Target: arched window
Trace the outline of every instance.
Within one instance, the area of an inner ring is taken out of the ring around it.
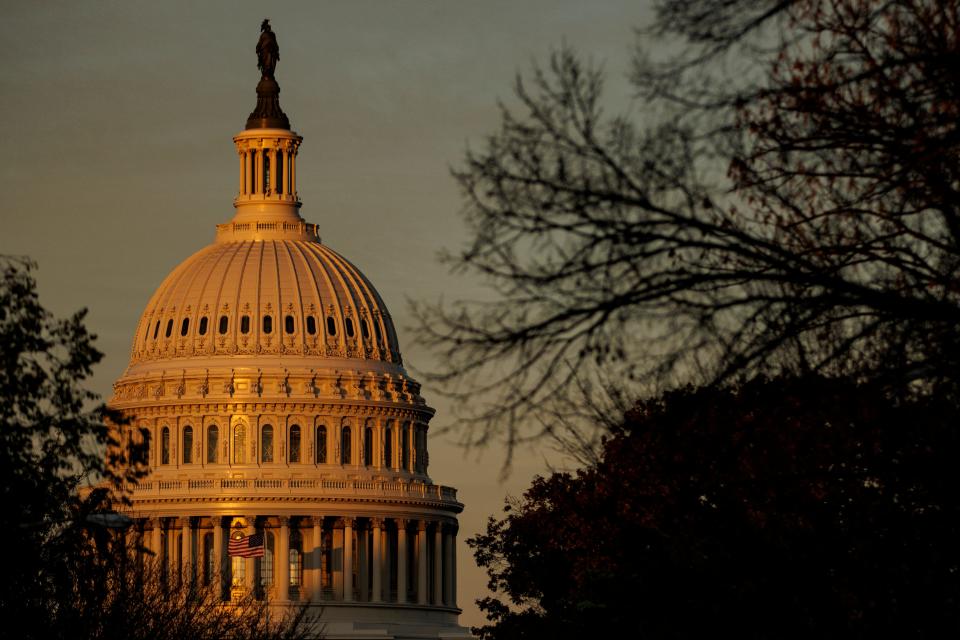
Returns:
[[[214,539],[213,533],[205,533],[203,536],[203,568],[202,581],[204,585],[210,585],[214,576],[215,568]]]
[[[248,315],[242,315],[241,318],[241,323],[240,330],[242,334],[248,334],[250,330],[250,319]]]
[[[327,461],[327,430],[324,424],[316,427],[315,456],[315,462],[318,464],[325,464]]]
[[[289,586],[296,587],[300,587],[303,582],[303,561],[302,538],[299,531],[295,530],[291,532],[289,554]]]
[[[388,468],[394,468],[393,451],[393,420],[387,422],[384,434],[384,456],[385,460],[383,462],[384,466]]]
[[[346,332],[348,337],[354,337],[354,328],[352,319],[348,317],[345,321]]]
[[[301,431],[299,425],[291,425],[289,433],[289,462],[294,463],[299,463],[301,460],[300,454],[301,450]]]
[[[168,320],[165,331],[165,337],[167,338],[171,337],[173,325],[173,320],[172,318]]]
[[[373,466],[373,429],[368,425],[364,430],[363,464],[366,466]]]
[[[241,464],[245,462],[245,425],[241,424],[237,424],[234,428],[234,443],[233,460],[234,464]]]
[[[273,426],[268,424],[262,427],[261,440],[261,462],[268,463],[273,461]]]
[[[231,556],[231,580],[234,587],[243,587],[245,580],[245,572],[246,558],[239,556]],[[243,538],[243,533],[238,530],[234,530],[230,537],[235,540]]]
[[[183,430],[182,441],[182,459],[184,464],[192,464],[193,440],[193,431],[192,426],[186,425]]]
[[[293,334],[295,329],[294,318],[292,315],[286,315],[284,321],[284,329],[285,333],[289,334]]]
[[[182,337],[187,335],[189,328],[189,318],[183,318],[181,326],[180,334]]]
[[[198,332],[200,336],[205,336],[207,331],[208,325],[208,318],[205,316],[200,319]]]
[[[336,336],[336,324],[334,318],[331,316],[327,316],[327,331],[330,336]]]
[[[219,325],[218,330],[220,335],[226,334],[228,329],[228,316],[222,315],[219,320]]]
[[[373,322],[375,337],[378,342],[382,342],[382,337],[380,328],[379,324],[376,320],[375,317]]]
[[[346,465],[351,463],[351,430],[349,425],[342,426],[341,435],[341,464]]]
[[[361,335],[365,340],[369,340],[370,336],[369,327],[368,323],[366,319],[361,319],[360,321]]]
[[[274,580],[275,537],[273,533],[268,531],[264,535],[265,552],[260,561],[260,582],[261,586],[268,587],[272,585]]]
[[[155,325],[154,331],[153,334],[153,340],[157,339],[160,326],[160,320],[158,320]]]
[[[161,457],[160,464],[170,464],[170,427],[164,426],[161,432]]]
[[[400,466],[403,470],[407,471],[409,470],[410,438],[410,423],[404,423],[400,432],[401,439],[400,448],[400,455],[401,459]]]
[[[306,320],[307,330],[308,334],[315,335],[317,330],[316,325],[316,319],[312,316],[308,316]]]
[[[263,329],[263,334],[270,334],[272,331],[272,316],[268,315],[264,315],[262,323]]]
[[[207,463],[216,463],[218,459],[218,445],[219,431],[217,425],[209,425],[207,431]]]

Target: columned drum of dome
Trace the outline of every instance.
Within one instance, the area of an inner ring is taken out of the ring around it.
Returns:
[[[142,429],[149,434],[149,475],[131,490],[131,511],[144,544],[165,565],[167,580],[198,580],[219,588],[225,601],[251,591],[279,608],[307,602],[322,609],[326,637],[470,637],[457,623],[456,567],[457,515],[463,508],[453,488],[434,483],[429,475],[428,426],[434,412],[420,394],[420,385],[405,372],[391,315],[371,282],[347,259],[321,243],[317,227],[301,218],[297,184],[297,152],[303,139],[292,130],[279,105],[279,86],[273,76],[280,50],[266,20],[258,49],[263,73],[247,128],[233,138],[240,164],[234,218],[216,226],[214,242],[186,259],[165,278],[147,304],[134,335],[129,366],[115,385],[110,405],[130,416],[127,441]],[[230,540],[261,533],[265,549],[262,557],[229,556]]]

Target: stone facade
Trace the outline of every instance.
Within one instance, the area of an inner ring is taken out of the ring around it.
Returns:
[[[286,129],[247,129],[234,138],[239,160],[239,186],[233,220],[217,226],[215,241],[174,268],[149,301],[134,336],[129,367],[115,384],[110,406],[124,412],[131,421],[124,434],[126,441],[149,433],[149,475],[130,491],[134,531],[161,562],[168,580],[197,580],[220,586],[224,601],[250,591],[280,607],[303,602],[322,608],[327,637],[469,637],[457,623],[456,568],[457,515],[463,508],[453,488],[434,484],[429,476],[428,431],[433,411],[420,395],[420,385],[405,372],[391,316],[371,283],[355,266],[320,242],[316,226],[302,220],[297,192],[296,155],[303,138]],[[230,558],[227,538],[263,532],[268,552],[264,558]]]

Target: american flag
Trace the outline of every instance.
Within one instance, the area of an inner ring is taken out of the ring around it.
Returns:
[[[263,557],[265,553],[264,537],[262,533],[257,533],[252,535],[239,537],[230,539],[229,544],[229,556],[234,556],[247,558],[252,557]]]

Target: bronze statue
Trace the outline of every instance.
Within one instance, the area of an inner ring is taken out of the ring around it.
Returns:
[[[261,34],[256,47],[256,51],[258,58],[258,67],[261,71],[264,77],[273,79],[276,65],[279,60],[279,48],[275,34],[271,30],[269,19],[264,19],[261,25]]]
[[[261,25],[261,34],[256,47],[258,67],[263,73],[256,87],[257,99],[257,104],[254,110],[247,119],[246,129],[261,128],[271,128],[290,129],[289,120],[282,110],[279,101],[280,88],[274,77],[276,65],[279,60],[279,48],[276,37],[272,30],[268,19],[264,19]]]

